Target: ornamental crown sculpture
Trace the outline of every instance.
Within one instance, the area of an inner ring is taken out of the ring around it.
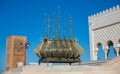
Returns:
[[[39,61],[40,62],[60,62],[58,63],[64,62],[69,63],[76,62],[80,62],[80,58],[79,60],[80,55],[82,55],[84,51],[83,50],[81,46],[78,45],[80,44],[77,44],[76,40],[72,38],[72,18],[70,15],[70,35],[69,39],[66,39],[66,28],[65,23],[66,21],[64,17],[63,32],[64,32],[63,34],[63,38],[60,38],[60,7],[58,7],[58,12],[57,21],[56,25],[54,22],[54,15],[52,18],[52,25],[51,27],[50,24],[50,17],[48,17],[48,26],[46,23],[46,15],[45,13],[44,20],[44,34],[45,34],[43,39],[42,40],[42,41],[37,47],[34,51],[35,54],[40,58]],[[54,36],[50,37],[50,29],[52,27],[52,35]]]

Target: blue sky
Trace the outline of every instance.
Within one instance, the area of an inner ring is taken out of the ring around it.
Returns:
[[[0,60],[1,58],[0,65],[0,73],[5,70],[5,65],[6,47],[6,38],[12,35],[22,36],[26,36],[27,37],[27,41],[30,43],[30,47],[27,50],[27,63],[30,62],[34,62],[38,61],[38,57],[35,55],[33,53],[34,48],[40,43],[40,39],[44,36],[43,31],[44,17],[44,13],[48,14],[46,15],[52,17],[52,13],[53,11],[56,17],[57,15],[57,8],[59,4],[60,6],[60,23],[61,21],[62,22],[64,17],[66,18],[67,26],[68,28],[69,16],[70,15],[71,15],[73,19],[73,38],[75,38],[77,39],[79,44],[84,48],[85,54],[80,58],[84,61],[86,61],[90,60],[90,54],[89,43],[89,39],[88,20],[88,16],[98,12],[106,9],[118,5],[116,4],[120,4],[120,0],[0,0],[0,53]],[[68,32],[70,31],[67,31],[67,35],[69,35]],[[63,24],[61,22],[61,27]]]

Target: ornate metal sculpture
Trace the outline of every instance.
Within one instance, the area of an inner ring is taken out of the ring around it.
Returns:
[[[69,39],[66,39],[66,38],[65,34],[67,33],[62,34],[65,36],[63,37],[65,38],[61,39],[59,33],[60,35],[60,26],[59,19],[60,21],[60,16],[57,17],[58,19],[57,18],[56,31],[57,29],[56,34],[57,32],[56,36],[57,35],[54,39],[54,35],[53,38],[49,38],[49,35],[47,35],[47,38],[46,35],[47,34],[49,34],[50,23],[49,22],[50,22],[50,18],[48,18],[48,29],[48,33],[46,33],[46,27],[45,30],[45,35],[44,39],[43,39],[41,44],[39,45],[38,46],[34,51],[34,53],[41,59],[38,61],[43,62],[53,62],[51,63],[56,62],[62,62],[66,63],[64,62],[69,63],[76,62],[80,62],[80,58],[79,60],[80,55],[84,54],[83,53],[83,49],[77,44],[76,40],[72,39],[72,17],[70,17],[70,35]],[[63,25],[64,32],[66,32],[65,29],[66,31],[65,24],[65,18],[64,21],[64,27]],[[45,22],[46,20],[46,15],[45,17]],[[45,23],[45,28],[46,26],[46,21]],[[54,27],[54,24],[51,26]]]

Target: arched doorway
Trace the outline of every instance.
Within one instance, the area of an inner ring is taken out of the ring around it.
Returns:
[[[103,47],[101,43],[99,43],[97,44],[98,50],[97,59],[100,60],[101,60],[105,59],[104,54],[104,52],[102,48]]]
[[[108,46],[109,46],[108,55],[108,59],[112,59],[112,58],[116,57],[116,53],[114,48],[113,45],[114,45],[112,41],[111,40],[107,42]]]

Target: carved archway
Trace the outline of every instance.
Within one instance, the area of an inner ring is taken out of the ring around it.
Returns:
[[[100,43],[96,43],[98,44],[96,45],[98,49],[97,59],[99,60],[103,60],[104,58],[104,54],[103,47],[102,43],[98,42]]]
[[[113,41],[109,40],[107,43],[108,47],[109,47],[108,52],[108,59],[114,58],[116,55],[116,53],[114,47],[113,48],[114,44]]]
[[[113,47],[113,43],[110,39],[107,43],[108,46],[112,45]]]
[[[99,41],[96,46],[99,47],[97,46],[102,45]]]

